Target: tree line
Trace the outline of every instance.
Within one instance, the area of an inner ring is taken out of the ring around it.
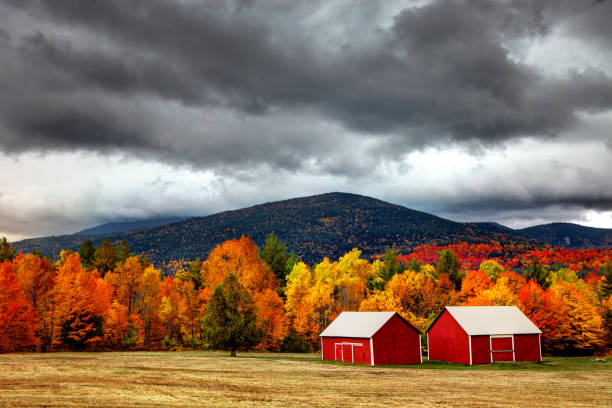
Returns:
[[[412,254],[402,255],[390,251],[373,261],[363,259],[358,249],[351,250],[337,260],[326,259],[315,265],[305,264],[271,233],[260,250],[248,237],[226,241],[214,248],[205,260],[172,263],[165,272],[157,268],[144,257],[132,254],[125,241],[117,245],[105,240],[98,248],[86,240],[78,252],[64,250],[56,262],[39,253],[17,254],[5,239],[0,241],[0,352],[28,350],[83,350],[176,349],[193,348],[230,350],[231,354],[250,348],[275,351],[313,351],[319,348],[318,334],[343,310],[397,311],[423,333],[443,307],[449,305],[516,305],[543,331],[542,344],[545,352],[559,354],[601,351],[611,345],[612,263],[596,263],[598,270],[581,278],[574,267],[552,268],[548,258],[535,256],[522,270],[511,269],[497,258],[481,260],[478,268],[459,250],[460,256],[450,248],[440,249],[429,263],[422,260],[432,250],[420,246]]]

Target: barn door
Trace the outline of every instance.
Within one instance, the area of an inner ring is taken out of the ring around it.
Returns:
[[[335,361],[343,361],[343,357],[342,352],[343,352],[341,343],[337,343],[333,346],[335,347],[335,352],[334,357],[335,355]]]
[[[353,349],[353,345],[351,344],[343,344],[342,347],[342,356],[343,354],[342,361],[345,362],[350,363],[354,362]]]
[[[507,336],[490,336],[491,356],[491,362],[500,361],[514,361],[514,346],[513,335]]]

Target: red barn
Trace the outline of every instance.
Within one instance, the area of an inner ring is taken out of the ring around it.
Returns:
[[[481,364],[499,361],[542,361],[541,350],[541,332],[516,306],[446,306],[427,330],[427,337],[429,360],[434,360],[467,364]]]
[[[413,326],[398,314],[394,312],[343,312],[320,334],[322,359],[327,360],[376,365],[388,365],[422,363],[422,358],[420,339],[420,332]]]

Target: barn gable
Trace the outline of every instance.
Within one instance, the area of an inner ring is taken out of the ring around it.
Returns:
[[[420,332],[400,315],[394,312],[343,312],[320,334],[321,340],[321,359],[375,365],[384,364],[401,364],[422,363],[420,340]]]
[[[531,322],[523,312],[515,306],[448,306],[446,309],[463,329],[470,335],[490,335],[513,334],[538,334],[542,333],[537,326]]]
[[[468,364],[474,364],[491,363],[497,361],[541,361],[541,346],[540,341],[541,331],[515,306],[446,306],[427,329],[427,341],[430,360],[437,360]]]

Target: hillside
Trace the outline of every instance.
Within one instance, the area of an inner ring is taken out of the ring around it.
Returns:
[[[330,193],[263,204],[239,210],[228,211],[204,217],[193,218],[183,221],[148,229],[113,235],[112,240],[126,239],[133,252],[147,254],[151,260],[157,263],[172,259],[186,259],[205,258],[210,250],[223,241],[248,234],[259,246],[264,243],[266,234],[273,232],[305,261],[309,263],[318,262],[324,257],[337,258],[356,246],[363,251],[364,257],[379,254],[390,248],[405,252],[418,245],[435,243],[442,244],[459,241],[476,242],[488,242],[492,240],[526,242],[528,238],[503,228],[485,228],[476,223],[467,224],[454,222],[429,214],[368,197],[344,193]],[[21,241],[14,245],[19,249],[30,252],[34,246],[43,252],[56,256],[61,248],[76,248],[84,240],[84,236],[62,236]],[[92,240],[97,245],[102,237],[97,237]]]
[[[163,218],[158,218],[135,221],[113,222],[100,225],[77,232],[76,235],[94,236],[99,235],[106,235],[134,231],[142,229],[155,227],[184,220],[187,217],[165,217]]]
[[[519,230],[517,231],[528,237],[556,246],[560,246],[572,248],[607,248],[612,247],[612,229],[607,229],[588,227],[570,223],[552,223],[550,224],[540,225]]]

